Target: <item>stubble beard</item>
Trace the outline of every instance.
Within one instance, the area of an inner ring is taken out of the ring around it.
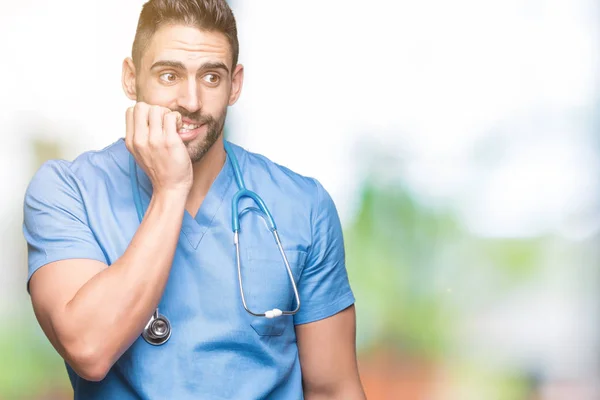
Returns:
[[[207,152],[211,149],[214,144],[220,137],[223,132],[227,111],[227,107],[224,108],[216,120],[211,114],[202,114],[200,109],[191,113],[184,109],[174,109],[170,111],[176,111],[180,113],[182,117],[194,121],[199,125],[207,124],[207,131],[205,136],[196,138],[187,143],[184,143],[188,151],[192,163],[195,163],[201,160]],[[145,101],[143,96],[138,96],[137,101]],[[136,92],[141,93],[139,86]]]
[[[216,119],[211,115],[201,115],[200,110],[194,113],[189,113],[184,110],[175,110],[181,113],[182,117],[195,121],[202,125],[206,125],[207,130],[204,137],[198,137],[191,141],[185,144],[189,154],[192,163],[195,163],[201,160],[204,156],[212,147],[222,135],[226,116],[226,109],[224,109],[220,116]]]

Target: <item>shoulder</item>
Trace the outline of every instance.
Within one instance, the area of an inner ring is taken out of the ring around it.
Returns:
[[[234,145],[237,154],[242,154],[243,160],[241,163],[244,171],[244,175],[249,175],[251,180],[261,186],[268,186],[270,190],[274,190],[288,198],[293,198],[304,204],[317,204],[325,197],[329,197],[329,195],[317,178],[303,175],[283,165],[274,162],[264,155],[246,150],[238,146]]]
[[[46,160],[34,174],[27,188],[26,195],[32,195],[45,193],[48,195],[61,188],[67,188],[76,189],[88,184],[93,184],[103,177],[107,172],[112,177],[114,170],[122,170],[125,174],[127,169],[126,156],[123,152],[127,152],[122,139],[119,140],[100,150],[92,150],[82,153],[73,160],[57,159]]]

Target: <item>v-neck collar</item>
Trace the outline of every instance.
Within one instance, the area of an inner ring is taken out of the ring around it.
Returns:
[[[204,235],[211,225],[213,220],[223,203],[226,194],[233,181],[233,171],[228,154],[226,157],[225,162],[221,170],[213,182],[200,207],[193,218],[189,212],[185,211],[182,226],[182,230],[193,248],[197,248]]]
[[[230,161],[230,157],[226,152],[226,157],[225,162],[221,170],[213,182],[201,205],[194,219],[189,212],[185,211],[182,223],[182,231],[186,237],[190,245],[196,250],[204,235],[207,231],[224,201],[229,188],[235,183],[233,168]],[[144,206],[144,210],[146,210],[153,192],[151,181],[142,168],[138,164],[137,171],[138,181],[141,188],[140,192]],[[230,143],[242,170],[245,163],[245,158],[243,152],[239,151],[238,146]],[[123,140],[123,147],[125,159],[129,158],[129,152],[126,148]],[[118,158],[123,157],[119,153]]]

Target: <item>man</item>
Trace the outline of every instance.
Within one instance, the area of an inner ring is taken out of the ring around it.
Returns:
[[[223,129],[227,107],[236,103],[242,88],[244,69],[238,62],[237,30],[233,14],[224,0],[150,0],[142,8],[131,56],[124,61],[122,81],[125,94],[137,103],[126,111],[126,136],[101,151],[84,153],[72,162],[53,160],[46,162],[34,176],[25,196],[24,234],[28,244],[29,288],[36,317],[52,345],[64,359],[77,399],[364,399],[356,364],[354,298],[348,283],[340,223],[331,197],[315,179],[303,177],[260,156],[223,141]],[[237,159],[246,187],[261,196],[274,219],[301,303],[298,313],[271,318],[250,314],[245,307],[257,314],[275,308],[291,312],[298,305],[286,265],[254,202],[247,198],[240,199],[240,286],[232,228],[232,202],[239,187],[232,159]],[[157,337],[164,333],[167,342],[147,340],[140,336],[159,314],[169,320],[158,325]]]

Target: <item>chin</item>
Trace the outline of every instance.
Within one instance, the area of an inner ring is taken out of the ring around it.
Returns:
[[[204,156],[209,151],[212,146],[206,147],[203,142],[199,142],[201,143],[192,143],[188,144],[187,149],[188,149],[188,153],[192,162],[196,162],[201,160]]]

